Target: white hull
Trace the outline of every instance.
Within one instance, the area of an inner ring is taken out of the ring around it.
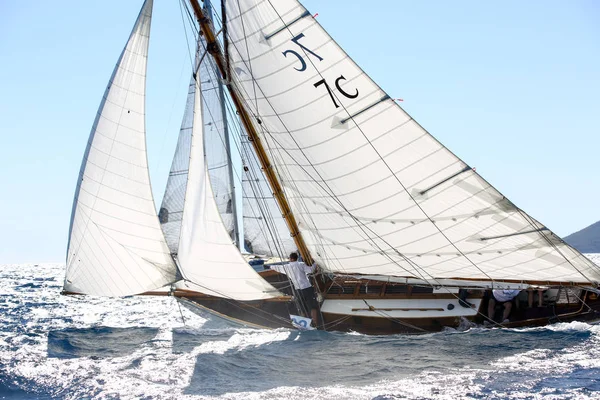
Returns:
[[[457,299],[370,299],[366,300],[360,299],[326,299],[321,306],[321,312],[333,314],[353,316],[381,318],[413,319],[432,318],[461,317],[475,317],[481,303],[481,299],[468,299],[469,303],[474,304],[474,308],[467,308],[460,306]]]

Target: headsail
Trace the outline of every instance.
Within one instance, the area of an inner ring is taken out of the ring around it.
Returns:
[[[290,235],[285,221],[262,171],[258,160],[249,143],[243,140],[244,156],[245,161],[242,186],[243,190],[243,216],[245,247],[252,253],[272,257],[280,257],[285,259],[292,252],[297,250],[294,240]]]
[[[169,284],[176,279],[176,269],[159,225],[149,179],[145,138],[145,82],[148,47],[153,0],[146,0],[139,15],[129,39],[118,61],[107,88],[97,114],[83,159],[74,201],[67,254],[67,268],[64,288],[68,291],[97,295],[121,296],[140,293]]]
[[[207,124],[202,111],[207,109],[203,108],[201,84],[207,78],[199,74],[190,86],[187,111],[184,119],[163,205],[161,209],[161,222],[177,260],[185,281],[179,285],[211,295],[238,300],[254,300],[276,297],[282,295],[263,279],[249,266],[233,243],[230,234],[223,221],[210,183],[211,176],[205,156],[204,131],[210,130],[212,125]]]
[[[196,89],[196,83],[194,78],[192,78],[188,87],[188,95],[177,144],[160,209],[158,214],[162,229],[170,250],[172,254],[177,254],[178,251],[188,178],[189,156],[191,145]]]
[[[230,168],[232,168],[228,147],[229,141],[225,118],[226,114],[221,97],[223,94],[219,76],[213,58],[207,55],[202,60],[198,73],[198,77],[201,81],[202,93],[202,109],[204,118],[204,143],[207,165],[210,176],[210,180],[216,203],[226,228],[233,240],[237,242],[238,238],[234,234],[235,218],[235,211],[234,190]]]
[[[261,135],[309,249],[325,270],[333,272],[374,274],[413,277],[427,280],[439,278],[564,282],[569,281],[584,283],[600,281],[600,269],[561,240],[548,229],[514,205],[419,125],[361,70],[296,0],[241,0],[228,2],[231,66],[236,87],[254,117],[253,123]]]

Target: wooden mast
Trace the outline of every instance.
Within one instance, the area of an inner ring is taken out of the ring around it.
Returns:
[[[253,146],[265,175],[286,222],[291,235],[305,263],[311,265],[313,260],[299,230],[297,223],[277,177],[273,167],[267,155],[261,140],[253,124],[250,116],[238,94],[233,87],[230,77],[227,74],[227,62],[224,58],[211,26],[210,19],[206,17],[200,5],[197,0],[189,0],[198,21],[200,25],[201,31],[204,36],[207,43],[207,51],[213,56],[221,74],[225,80],[228,91],[240,116],[243,125]]]

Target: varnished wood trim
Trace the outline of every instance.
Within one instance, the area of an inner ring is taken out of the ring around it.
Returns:
[[[263,278],[271,277],[280,275],[284,275],[285,277],[285,274],[281,274],[281,273],[275,270],[270,269],[266,269],[262,271],[259,271],[258,274]]]
[[[231,299],[214,296],[191,290],[187,289],[181,289],[179,288],[172,292],[154,292],[150,291],[139,294],[139,295],[150,296],[170,296],[178,297],[199,298],[203,300],[233,300]],[[264,299],[250,300],[247,302],[287,302],[291,300],[291,296],[280,296],[279,297]]]

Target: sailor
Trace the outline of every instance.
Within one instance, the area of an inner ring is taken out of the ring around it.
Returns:
[[[528,288],[528,307],[531,308],[533,307],[534,299],[534,291],[532,287]],[[543,293],[544,289],[540,288],[537,288],[537,293],[538,297],[537,307],[542,307],[543,305]]]
[[[512,300],[519,294],[520,290],[493,290],[492,295],[489,300],[488,305],[488,317],[490,320],[494,320],[495,308],[497,302],[503,305],[503,312],[502,323],[508,323],[509,321],[508,317],[509,317],[512,307]]]
[[[315,296],[315,292],[307,276],[308,273],[313,273],[316,267],[316,262],[311,266],[306,265],[304,262],[298,261],[298,254],[294,252],[289,255],[289,263],[282,265],[272,265],[271,269],[275,270],[288,276],[299,295],[301,303],[302,312],[303,316],[308,317],[304,311],[304,309],[310,310],[310,315],[314,324],[317,324],[318,319],[317,308],[318,304]]]

